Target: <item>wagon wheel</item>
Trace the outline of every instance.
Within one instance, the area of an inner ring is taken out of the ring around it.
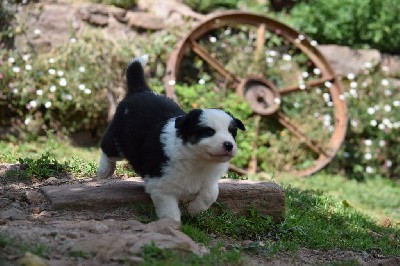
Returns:
[[[167,64],[167,74],[164,81],[167,95],[178,102],[179,92],[186,89],[185,85],[202,84],[194,87],[200,89],[195,99],[203,99],[202,94],[210,92],[218,103],[235,91],[238,96],[238,103],[246,101],[252,110],[247,122],[251,124],[252,131],[247,137],[250,147],[241,147],[238,139],[239,149],[247,149],[247,157],[239,159],[231,165],[231,170],[241,174],[253,174],[261,171],[273,174],[289,173],[296,176],[306,176],[312,174],[326,166],[334,157],[341,145],[345,135],[347,122],[347,111],[342,84],[326,60],[316,48],[316,43],[297,31],[268,17],[243,12],[229,11],[207,17],[177,44]]]

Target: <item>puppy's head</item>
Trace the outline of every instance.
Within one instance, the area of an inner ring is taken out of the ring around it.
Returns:
[[[237,152],[237,146],[235,140],[237,129],[245,130],[243,123],[229,114],[219,109],[194,109],[184,116],[178,117],[175,121],[175,126],[178,138],[181,138],[185,146],[195,158],[197,158],[208,161],[219,162],[228,162]]]

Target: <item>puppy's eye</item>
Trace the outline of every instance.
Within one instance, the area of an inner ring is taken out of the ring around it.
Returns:
[[[213,136],[215,134],[215,130],[213,128],[209,127],[205,127],[201,130],[203,134],[203,135],[208,136]]]

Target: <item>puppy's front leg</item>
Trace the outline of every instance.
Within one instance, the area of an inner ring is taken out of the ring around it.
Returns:
[[[102,150],[101,155],[101,157],[99,163],[99,165],[97,171],[98,177],[102,179],[111,177],[113,174],[116,168],[116,161],[118,161],[118,158],[109,158]]]
[[[166,194],[164,194],[159,190],[155,190],[150,193],[151,198],[155,207],[156,212],[159,219],[165,218],[169,218],[174,220],[180,222],[180,216],[181,216],[180,212],[178,199],[174,196]]]
[[[208,209],[216,200],[219,192],[218,183],[216,182],[217,183],[209,184],[209,185],[202,188],[196,196],[194,200],[189,203],[188,206],[187,211],[188,209],[189,214],[194,215],[204,211]]]

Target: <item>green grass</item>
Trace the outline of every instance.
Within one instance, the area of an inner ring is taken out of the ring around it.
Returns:
[[[377,177],[373,178],[369,178],[364,181],[358,181],[346,178],[342,176],[320,173],[308,178],[298,178],[290,177],[278,178],[276,181],[284,186],[293,186],[302,189],[308,189],[320,191],[325,195],[330,195],[337,201],[349,206],[371,217],[376,220],[382,220],[388,218],[396,222],[400,222],[400,183],[388,179]]]

